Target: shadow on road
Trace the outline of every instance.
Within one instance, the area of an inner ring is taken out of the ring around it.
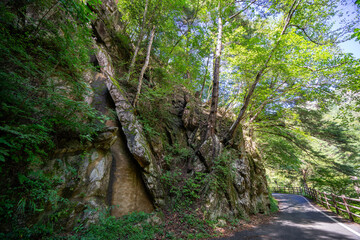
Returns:
[[[317,211],[301,196],[289,194],[274,194],[274,197],[278,200],[280,209],[279,212],[271,223],[258,226],[252,229],[236,233],[234,236],[222,239],[250,239],[293,240],[337,239],[348,240],[360,239],[360,238],[348,230],[324,215]]]
[[[266,239],[277,240],[312,240],[323,239],[332,240],[336,239],[343,240],[352,240],[357,239],[345,235],[341,233],[336,233],[325,230],[313,229],[309,226],[310,227],[304,227],[300,228],[296,226],[280,225],[275,227],[271,225],[265,225],[263,226],[254,228],[254,229],[237,233],[233,237],[225,238],[226,239],[261,239],[268,240]]]

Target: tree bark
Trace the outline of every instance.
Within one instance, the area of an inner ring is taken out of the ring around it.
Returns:
[[[143,79],[144,74],[147,68],[149,63],[151,50],[156,28],[154,25],[151,31],[149,43],[147,50],[147,52],[146,59],[141,71],[138,82],[137,91],[136,95],[134,99],[133,106],[136,107],[141,90]]]
[[[211,80],[209,87],[208,92],[207,90],[207,94],[206,101],[204,102],[208,103],[210,98],[210,92],[212,92],[213,83]]]
[[[222,42],[222,36],[223,28],[221,15],[221,11],[220,0],[219,3],[219,8],[218,27],[217,42],[215,52],[214,60],[213,77],[213,85],[211,103],[210,112],[209,117],[208,132],[210,136],[214,136],[215,132],[216,122],[216,118],[218,105],[219,87],[220,65],[221,58]]]
[[[308,168],[303,169],[301,170],[302,172],[302,177],[303,179],[302,178],[303,182],[304,188],[308,189],[307,181],[308,173]]]
[[[135,50],[132,58],[131,65],[130,63],[128,74],[126,79],[127,83],[129,81],[133,70],[135,65],[137,55],[140,49],[140,46],[143,34],[145,24],[146,20],[147,11],[148,7],[148,4],[149,0],[146,0],[145,6],[142,23],[139,34],[137,43],[136,44]]]
[[[200,95],[199,97],[200,101],[203,95],[204,88],[206,83],[206,79],[208,71],[209,61],[210,63],[210,58],[208,58],[207,63],[206,69],[203,82],[202,87],[200,91]]]

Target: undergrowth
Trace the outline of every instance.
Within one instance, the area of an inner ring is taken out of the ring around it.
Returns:
[[[81,141],[91,141],[97,133],[103,129],[105,117],[101,115],[84,101],[89,92],[89,87],[83,79],[83,72],[92,69],[89,59],[89,50],[92,43],[91,30],[87,26],[94,16],[85,4],[79,0],[72,0],[52,1],[39,0],[35,1],[6,1],[0,2],[0,110],[0,169],[1,177],[0,186],[2,190],[0,194],[0,237],[9,239],[30,238],[40,238],[54,231],[54,226],[58,220],[56,216],[50,217],[48,222],[36,224],[37,216],[47,210],[52,210],[59,203],[64,203],[65,199],[59,197],[55,190],[57,185],[62,182],[58,177],[47,175],[40,170],[55,149],[61,145],[61,140],[68,139],[77,139]],[[87,1],[89,5],[94,4],[95,0]]]
[[[270,208],[270,212],[273,213],[278,212],[279,210],[278,202],[271,194],[270,192],[269,194]]]
[[[69,239],[100,239],[107,240],[120,239],[137,240],[154,239],[156,234],[160,231],[160,227],[155,224],[151,223],[150,219],[153,214],[149,214],[142,212],[135,212],[128,215],[118,218],[116,218],[107,214],[102,214],[100,218],[98,223],[92,224],[86,229],[77,229],[77,232]]]

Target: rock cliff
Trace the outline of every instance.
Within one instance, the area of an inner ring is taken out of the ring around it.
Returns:
[[[256,212],[268,212],[269,206],[267,184],[263,164],[249,133],[246,129],[237,136],[237,144],[225,148],[219,140],[223,130],[230,120],[218,115],[220,122],[215,138],[201,139],[206,126],[208,111],[205,104],[181,86],[173,86],[172,92],[158,101],[155,107],[152,102],[140,102],[139,109],[134,109],[131,103],[135,91],[128,83],[123,81],[132,48],[120,40],[127,37],[122,34],[122,25],[115,1],[103,0],[101,5],[94,9],[98,17],[92,24],[95,54],[91,60],[99,67],[99,71],[87,73],[86,78],[93,91],[92,98],[87,101],[103,114],[114,117],[106,123],[108,131],[101,133],[98,138],[84,147],[80,147],[75,143],[69,143],[68,147],[58,150],[48,167],[63,177],[64,183],[58,188],[62,195],[73,202],[75,206],[69,217],[95,220],[98,216],[84,213],[85,206],[97,209],[113,206],[111,214],[118,217],[134,211],[143,211],[148,212],[172,209],[174,205],[199,206],[204,216],[210,219],[217,219],[223,217],[244,217]],[[156,107],[159,121],[151,126],[146,121],[146,111],[150,111]],[[212,149],[216,149],[217,158],[214,160]],[[70,220],[67,224],[72,225]]]

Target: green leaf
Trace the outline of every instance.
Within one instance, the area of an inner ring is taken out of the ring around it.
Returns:
[[[21,174],[18,174],[18,178],[21,185],[22,184],[28,179],[25,175]]]

